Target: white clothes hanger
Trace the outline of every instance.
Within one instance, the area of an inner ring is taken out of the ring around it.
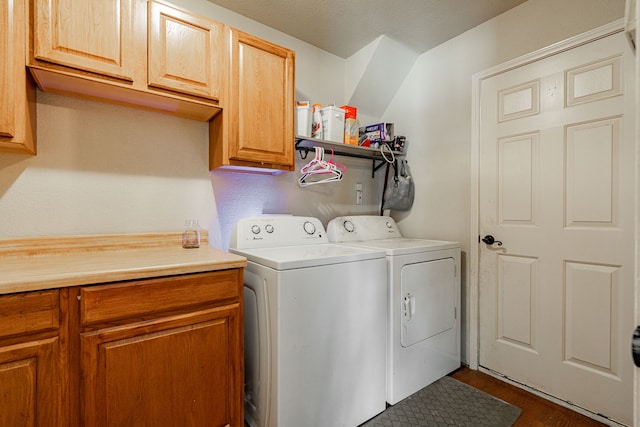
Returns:
[[[300,169],[301,173],[311,173],[316,170],[321,170],[326,168],[324,157],[324,149],[321,147],[314,147],[315,151],[315,157],[309,162]]]
[[[312,160],[301,168],[302,175],[299,179],[298,182],[301,187],[317,184],[341,181],[343,176],[343,171],[346,170],[346,167],[333,161],[333,156],[330,161],[324,161],[324,149],[321,147],[314,147],[316,154]]]

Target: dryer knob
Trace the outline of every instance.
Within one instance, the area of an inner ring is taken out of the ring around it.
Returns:
[[[259,225],[254,225],[250,227],[253,234],[259,234],[261,230]]]
[[[390,221],[386,221],[385,224],[387,228],[391,229],[393,226],[391,222]]]
[[[355,226],[352,221],[348,220],[345,220],[343,224],[344,229],[348,232],[351,233],[355,231]]]
[[[270,234],[274,232],[274,228],[273,225],[269,224],[268,223],[265,227],[265,231]]]
[[[303,225],[303,228],[306,233],[310,235],[312,235],[316,232],[316,228],[314,224],[312,222],[306,221],[305,222]]]

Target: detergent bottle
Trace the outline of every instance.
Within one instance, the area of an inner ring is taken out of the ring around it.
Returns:
[[[322,106],[321,104],[313,104],[312,109],[312,129],[311,134],[312,138],[323,139],[323,131],[321,110]]]

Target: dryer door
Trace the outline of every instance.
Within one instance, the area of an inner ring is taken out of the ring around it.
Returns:
[[[401,340],[401,346],[407,347],[451,329],[455,326],[455,262],[452,257],[443,259],[404,265],[401,271]]]

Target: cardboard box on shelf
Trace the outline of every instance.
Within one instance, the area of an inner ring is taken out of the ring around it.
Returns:
[[[404,136],[395,136],[394,140],[388,144],[393,151],[402,152],[403,152],[405,148],[406,142],[406,137]]]
[[[353,106],[346,105],[342,105],[344,106],[339,107],[345,110],[345,118],[351,118],[356,119],[357,117],[357,108]]]
[[[378,123],[365,126],[360,128],[359,132],[360,136],[360,140],[373,142],[390,141],[394,140],[394,127],[393,123]]]
[[[340,107],[345,111],[344,139],[344,144],[354,145],[358,145],[359,132],[359,128],[357,118],[357,108],[353,106],[344,105]]]

